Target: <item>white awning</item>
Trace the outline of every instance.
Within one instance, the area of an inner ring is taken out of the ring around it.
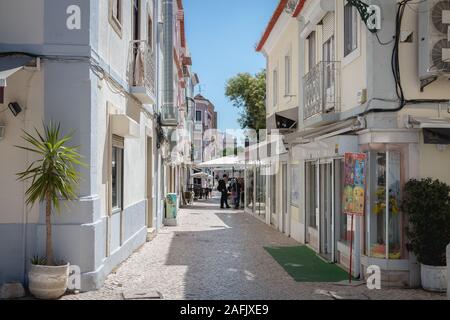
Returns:
[[[114,114],[116,115],[111,115],[112,133],[119,136],[127,138],[140,138],[140,127],[138,123],[126,115],[124,114]]]
[[[435,119],[431,118],[421,117],[413,117],[409,116],[408,119],[408,124],[412,126],[414,128],[421,128],[419,129],[428,128],[450,128],[450,118]]]
[[[5,87],[7,86],[6,81],[6,79],[18,71],[22,69],[23,69],[23,67],[19,67],[17,68],[1,71],[0,72],[0,87]]]
[[[200,173],[196,173],[191,176],[194,178],[201,178],[203,179],[210,178],[210,175],[204,172],[198,172]]]
[[[202,168],[233,168],[244,167],[243,158],[238,156],[226,156],[228,157],[224,157],[205,162],[197,165],[197,167]]]

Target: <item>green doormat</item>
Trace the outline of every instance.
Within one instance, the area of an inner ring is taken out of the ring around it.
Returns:
[[[327,263],[318,257],[315,252],[306,246],[296,246],[294,247],[265,247],[266,251],[282,266],[295,281],[300,282],[337,282],[349,279],[348,273],[336,265]]]

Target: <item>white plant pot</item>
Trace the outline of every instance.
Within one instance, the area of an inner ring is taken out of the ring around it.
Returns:
[[[439,292],[447,292],[447,266],[440,267],[432,266],[428,266],[421,263],[421,282],[423,289],[428,291]]]
[[[37,298],[40,299],[52,300],[60,298],[66,291],[68,286],[69,272],[69,264],[62,266],[48,266],[32,265],[28,275],[29,281],[29,289],[32,295]]]

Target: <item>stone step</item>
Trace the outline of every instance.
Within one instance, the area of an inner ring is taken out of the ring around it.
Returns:
[[[147,237],[146,241],[149,242],[150,242],[156,237],[157,233],[156,229],[154,228],[148,228],[147,231]]]

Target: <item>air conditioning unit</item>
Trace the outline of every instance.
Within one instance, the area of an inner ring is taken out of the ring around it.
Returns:
[[[423,88],[430,83],[442,76],[450,77],[450,0],[428,0],[420,3],[418,8],[419,20],[419,75]]]

